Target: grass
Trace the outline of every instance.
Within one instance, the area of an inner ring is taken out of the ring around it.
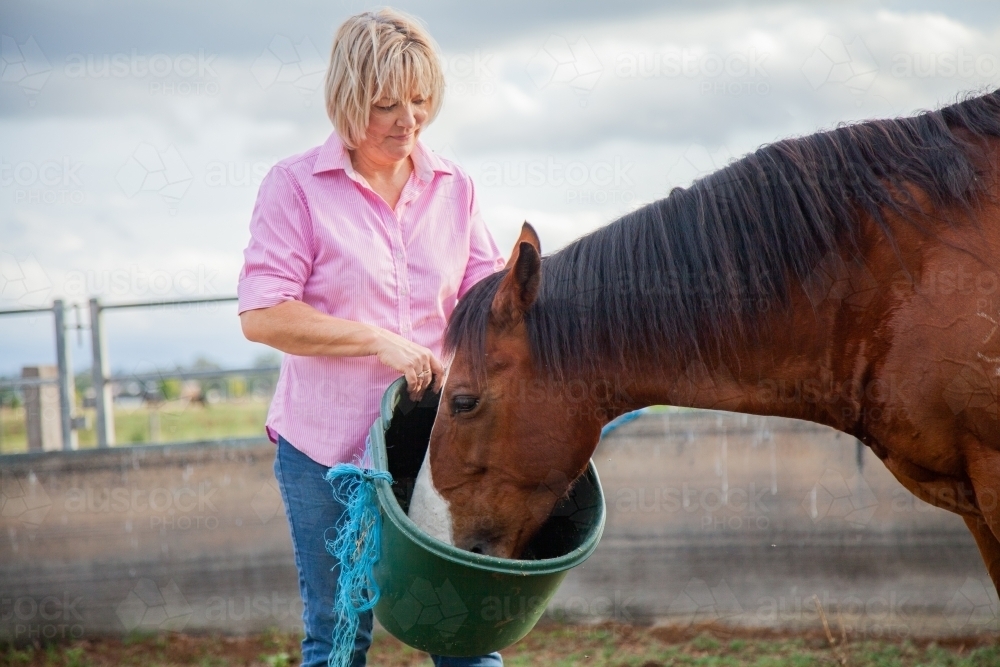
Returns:
[[[168,402],[159,408],[160,442],[259,436],[264,437],[263,425],[267,414],[268,400],[247,398],[203,407],[199,404],[187,404],[180,401]],[[150,443],[154,441],[150,431],[150,413],[154,411],[146,406],[135,408],[115,406],[115,431],[118,444],[125,445]],[[27,452],[27,441],[24,408],[0,407],[0,455]],[[88,419],[91,429],[78,431],[80,449],[93,448],[96,442],[94,409],[78,411]],[[655,406],[656,411],[677,411],[682,409]]]
[[[585,665],[589,667],[809,667],[813,666],[888,667],[993,667],[1000,665],[1000,637],[979,637],[936,642],[928,640],[850,640],[833,650],[821,632],[797,633],[729,629],[720,627],[690,628],[643,628],[627,626],[580,626],[549,624],[538,626],[522,641],[503,652],[505,665],[512,667],[572,667]],[[196,666],[201,667],[290,667],[299,663],[299,634],[273,631],[245,638],[172,634],[114,639],[83,640],[61,645],[15,647],[0,645],[0,665],[31,667],[109,667],[113,665],[152,667]],[[426,654],[406,646],[382,631],[376,633],[369,663],[389,667],[406,667],[430,664]]]
[[[246,399],[206,406],[175,401],[166,403],[156,411],[159,415],[160,442],[237,437],[264,437],[263,427],[268,407],[267,400]],[[115,427],[117,443],[125,445],[153,442],[149,407],[125,408],[115,406]],[[6,454],[26,452],[27,448],[24,408],[4,407],[0,412],[0,453]],[[95,447],[94,410],[84,410],[92,429],[78,431],[80,448]]]

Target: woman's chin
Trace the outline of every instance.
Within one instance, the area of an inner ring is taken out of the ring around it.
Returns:
[[[397,144],[394,146],[390,146],[384,149],[385,154],[396,161],[403,160],[410,156],[415,146],[415,142],[404,144]]]

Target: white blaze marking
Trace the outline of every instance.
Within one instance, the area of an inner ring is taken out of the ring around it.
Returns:
[[[452,521],[448,502],[442,497],[433,484],[431,472],[430,451],[429,446],[424,461],[419,471],[411,499],[408,515],[420,529],[429,535],[448,544],[453,544]]]

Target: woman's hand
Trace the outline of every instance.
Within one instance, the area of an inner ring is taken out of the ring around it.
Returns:
[[[380,362],[400,372],[406,379],[411,400],[418,401],[428,387],[433,387],[434,392],[440,391],[440,385],[444,370],[441,363],[430,350],[385,329],[377,329],[376,355]]]

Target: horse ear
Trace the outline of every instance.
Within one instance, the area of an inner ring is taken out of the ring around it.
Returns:
[[[540,288],[541,270],[540,244],[537,235],[531,226],[526,221],[506,267],[508,271],[499,286],[491,307],[491,318],[498,326],[509,326],[520,322],[524,314],[536,300]]]
[[[505,269],[510,269],[514,264],[518,256],[520,244],[524,242],[530,243],[534,248],[537,254],[541,255],[540,242],[539,238],[533,227],[527,221],[523,221],[522,228],[519,237],[515,243],[511,256],[505,266]]]

